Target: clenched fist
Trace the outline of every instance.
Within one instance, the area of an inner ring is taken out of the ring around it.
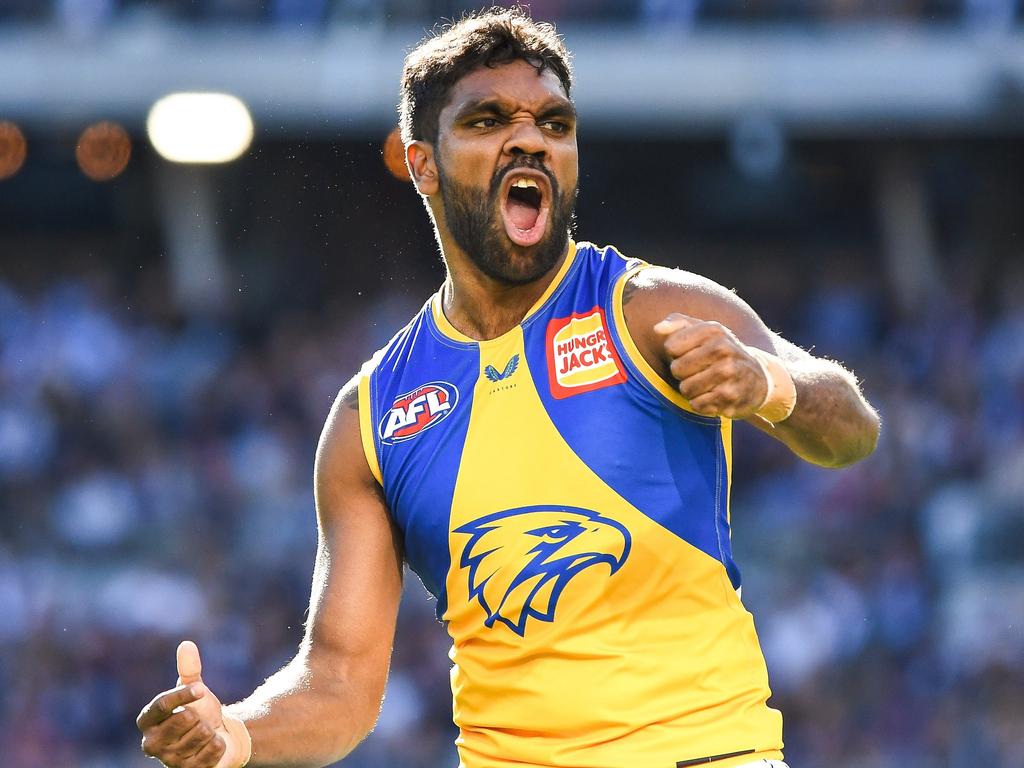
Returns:
[[[191,641],[182,641],[177,650],[178,686],[156,696],[139,714],[136,723],[143,735],[142,748],[147,755],[158,758],[167,768],[239,768],[249,761],[252,746],[243,722],[224,712],[220,701],[201,681],[201,662],[197,646]]]
[[[674,312],[654,327],[655,332],[663,337],[664,348],[671,360],[670,371],[678,381],[678,389],[697,413],[708,416],[723,416],[732,419],[745,419],[756,414],[765,403],[769,393],[769,381],[765,369],[752,349],[740,341],[729,329],[717,322],[700,320]]]

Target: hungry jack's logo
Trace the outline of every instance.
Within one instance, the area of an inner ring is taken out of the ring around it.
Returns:
[[[553,319],[548,325],[546,346],[551,392],[556,399],[563,399],[573,395],[621,383],[626,380],[624,369],[610,338],[604,311],[599,307],[594,307],[591,311],[584,313],[575,313],[569,317]]]

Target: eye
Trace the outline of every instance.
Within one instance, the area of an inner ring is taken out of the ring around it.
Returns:
[[[563,521],[531,530],[525,533],[540,538],[546,538],[553,539],[557,541],[570,540],[582,533],[584,529],[577,523],[570,520],[563,520]]]
[[[472,127],[477,128],[491,128],[495,127],[499,124],[497,119],[492,117],[478,119],[472,123]]]
[[[559,135],[567,133],[569,130],[568,124],[557,120],[546,120],[540,124],[543,128]]]

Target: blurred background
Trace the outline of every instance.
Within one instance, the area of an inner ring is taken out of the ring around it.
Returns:
[[[6,768],[144,766],[133,718],[153,694],[174,684],[174,647],[185,636],[200,642],[208,684],[226,700],[239,699],[291,657],[301,637],[316,541],[310,473],[318,434],[336,391],[442,281],[442,270],[424,211],[411,186],[388,174],[382,144],[394,123],[402,56],[436,22],[470,6],[443,0],[0,0],[0,762]],[[733,545],[769,665],[775,705],[785,711],[787,758],[794,768],[1024,767],[1024,12],[1017,0],[533,0],[534,15],[556,21],[576,56],[581,165],[577,236],[652,261],[696,270],[738,290],[771,326],[802,345],[853,367],[884,420],[881,444],[871,459],[842,472],[811,468],[750,428],[737,428]],[[418,579],[409,576],[382,720],[346,767],[454,768],[446,636]],[[222,148],[232,162],[175,163],[169,142],[186,134]],[[202,102],[158,125],[153,104],[170,93],[231,93],[238,101]]]

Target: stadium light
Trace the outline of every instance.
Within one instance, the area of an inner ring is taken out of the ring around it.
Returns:
[[[151,142],[161,156],[173,162],[204,164],[225,163],[238,159],[249,147],[253,137],[253,123],[247,106],[235,96],[221,93],[175,93],[162,98],[153,105],[147,119],[147,131]]]

